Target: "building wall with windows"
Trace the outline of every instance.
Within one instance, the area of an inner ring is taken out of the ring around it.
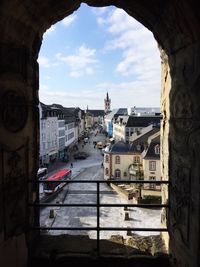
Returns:
[[[46,138],[47,143],[47,147],[49,159],[49,162],[54,161],[57,157],[58,150],[57,137],[57,120],[58,120],[57,116],[53,117],[47,117],[46,124],[46,132],[47,140]]]
[[[150,125],[152,125],[152,127],[160,127],[160,122],[162,117],[160,115],[158,116],[119,116],[115,121],[113,127],[113,137],[117,140],[122,140],[126,142],[130,142],[133,140],[132,135],[137,134],[135,135],[140,135],[142,129]]]
[[[40,103],[39,102],[39,106],[40,122],[40,146],[39,153],[40,165],[43,165],[44,163],[48,163],[48,154],[47,143],[46,126],[46,119],[42,119],[42,107]]]
[[[129,172],[129,167],[135,162],[142,162],[142,158],[141,155],[136,154],[132,153],[116,153],[118,154],[111,153],[107,152],[109,153],[104,153],[104,179],[106,179],[106,180],[111,178],[118,179],[131,179],[131,176]]]
[[[69,122],[71,123],[66,123],[65,126],[65,147],[67,147],[73,144],[75,140],[75,123],[73,122]]]
[[[62,120],[58,120],[58,133],[57,135],[58,139],[57,137],[58,141],[58,157],[59,159],[63,159],[64,157],[65,141],[65,121],[64,119]]]
[[[51,109],[49,106],[39,103],[40,117],[40,165],[50,164],[48,163],[52,161],[53,161],[57,158],[58,150],[58,142],[57,138],[58,134],[58,121],[57,112]]]
[[[126,124],[127,118],[124,118],[128,116],[119,116],[119,117],[113,124],[113,138],[117,141],[126,141]]]
[[[160,181],[161,179],[161,171],[160,160],[150,159],[143,159],[143,164],[144,176],[144,180],[151,180]],[[156,186],[157,185],[145,184],[144,187],[144,189],[147,189],[160,190],[160,185]]]
[[[148,148],[144,155],[143,161],[144,179],[144,180],[151,181],[160,181],[161,179],[161,170],[160,151],[160,131],[152,136],[148,139]],[[161,186],[158,184],[144,184],[143,196],[144,195],[154,195],[158,196],[159,194],[161,197]]]

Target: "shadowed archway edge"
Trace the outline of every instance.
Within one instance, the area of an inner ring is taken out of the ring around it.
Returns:
[[[43,33],[53,25],[78,9],[82,3],[88,4],[89,6],[98,7],[110,6],[111,5],[124,9],[128,14],[137,20],[152,32],[157,42],[168,55],[172,54],[181,49],[195,42],[199,41],[200,31],[199,25],[200,21],[200,17],[196,11],[198,9],[196,1],[174,1],[170,0],[166,1],[160,0],[131,0],[127,1],[121,0],[86,0],[82,1],[72,0],[59,0],[55,1],[49,0],[45,0],[41,1],[37,0],[28,0],[24,1],[16,0],[12,1],[4,1],[0,4],[1,16],[0,24],[1,36],[1,42],[6,43],[13,43],[25,46],[32,50],[36,50],[32,52],[36,55],[39,50],[40,44],[39,39],[42,39]],[[13,33],[11,35],[7,34],[11,32]]]

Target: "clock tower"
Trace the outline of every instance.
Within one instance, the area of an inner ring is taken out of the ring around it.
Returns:
[[[106,98],[104,100],[104,106],[105,114],[107,114],[111,109],[111,99],[110,99],[107,91]]]

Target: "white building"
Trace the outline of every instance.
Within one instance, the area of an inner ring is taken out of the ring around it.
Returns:
[[[48,106],[40,102],[39,106],[40,114],[40,165],[49,164],[49,162],[55,161],[57,158],[58,151],[57,136],[58,132],[57,128],[58,122],[57,111],[52,109]]]
[[[160,126],[161,118],[163,118],[159,115],[156,115],[152,116],[119,116],[115,121],[113,125],[113,138],[117,141],[122,141],[129,142],[132,140],[131,137],[134,133],[139,134],[143,128],[148,126],[151,125],[159,127]]]
[[[65,118],[65,148],[67,152],[68,150],[69,154],[71,150],[75,144],[75,133],[76,129],[75,126],[75,122],[73,121],[69,121],[67,122]]]
[[[126,143],[123,141],[119,141],[112,145],[106,148],[104,154],[104,179],[108,180],[112,178],[113,179],[119,179],[123,181],[123,179],[129,180],[160,181],[161,179],[160,152],[160,133],[159,128],[153,127],[154,128],[149,127],[141,134],[130,144]],[[131,184],[137,194],[145,198],[146,196],[161,197],[161,186],[155,183],[151,184],[148,183],[141,187],[136,184]]]
[[[153,135],[148,138],[148,148],[143,154],[143,164],[144,176],[144,180],[151,181],[161,181],[161,172],[160,151],[160,131]],[[142,190],[142,195],[144,196],[146,195],[161,196],[161,186],[158,184],[144,184],[144,190]]]

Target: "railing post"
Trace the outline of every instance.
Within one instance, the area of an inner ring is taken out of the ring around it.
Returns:
[[[100,184],[101,183],[97,182],[97,255],[99,258],[100,254],[100,228],[99,230],[100,224],[100,195],[99,197],[100,191]]]

